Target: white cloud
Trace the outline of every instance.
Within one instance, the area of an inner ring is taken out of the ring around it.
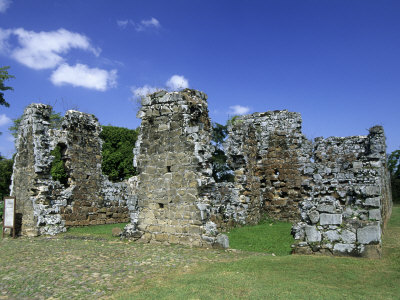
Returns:
[[[86,36],[63,29],[60,29],[56,31],[40,32],[28,31],[22,28],[7,30],[1,30],[0,35],[0,49],[10,49],[12,57],[22,64],[34,69],[41,69],[54,68],[65,61],[61,55],[66,53],[73,48],[89,51],[98,56],[100,52],[100,49],[96,49],[91,45],[90,41]],[[7,44],[7,39],[12,35],[16,35],[20,46],[12,48]]]
[[[129,20],[117,20],[117,24],[120,28],[125,29],[127,26],[129,22]]]
[[[11,119],[6,116],[5,114],[1,114],[0,117],[0,126],[3,126],[8,124],[11,123]]]
[[[189,86],[188,80],[183,76],[177,75],[173,75],[166,83],[167,88],[174,91],[177,90],[188,88]]]
[[[166,88],[150,86],[151,85],[145,85],[141,87],[137,87],[135,86],[131,87],[132,96],[132,100],[140,99],[141,98],[155,92],[160,90],[167,89],[173,91],[179,90],[182,89],[187,88],[189,87],[188,80],[183,76],[178,75],[174,75],[170,77],[170,78],[166,83]]]
[[[9,30],[4,30],[0,28],[0,52],[7,52],[8,48],[9,50],[8,38],[10,37],[11,31]]]
[[[69,84],[75,86],[77,86],[100,91],[104,91],[116,85],[117,70],[114,70],[109,71],[105,70],[96,68],[89,68],[88,66],[81,64],[76,64],[75,66],[71,66],[67,64],[61,64],[52,74],[50,79],[52,83],[58,86]]]
[[[141,24],[143,28],[143,29],[152,27],[157,28],[161,27],[160,26],[160,24],[158,20],[153,17],[151,19],[147,20],[143,20],[142,19]]]
[[[11,0],[0,0],[0,13],[5,13],[7,9],[8,9],[12,2]]]
[[[243,115],[249,112],[251,108],[239,105],[233,105],[235,106],[230,106],[229,109],[230,109],[229,114],[238,115]]]
[[[142,20],[138,23],[137,23],[130,19],[124,20],[117,20],[117,25],[122,29],[126,29],[128,25],[132,25],[136,31],[140,32],[152,28],[160,28],[161,26],[160,22],[155,18],[153,17],[150,19],[146,20]]]
[[[133,95],[133,99],[136,99],[147,96],[147,95],[155,92],[159,90],[160,90],[160,88],[147,85],[145,85],[141,87],[131,87],[131,91]]]

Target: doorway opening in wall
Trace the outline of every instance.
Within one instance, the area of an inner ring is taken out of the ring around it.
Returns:
[[[51,173],[53,180],[54,180],[58,181],[66,187],[69,187],[69,183],[68,180],[69,178],[67,169],[65,164],[66,162],[66,157],[65,152],[66,154],[67,147],[64,143],[59,143],[51,153],[52,156],[54,156],[54,159],[51,165]]]

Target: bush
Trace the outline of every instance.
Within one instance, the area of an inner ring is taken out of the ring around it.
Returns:
[[[111,181],[120,181],[136,175],[136,170],[133,166],[133,151],[138,135],[138,129],[134,130],[120,127],[110,126],[102,126],[103,130],[100,136],[103,141],[102,152],[103,161],[102,166],[103,174],[108,176]]]
[[[6,159],[0,156],[0,201],[2,201],[4,196],[9,196],[10,192],[9,187],[11,183],[11,178],[13,167],[13,159]]]

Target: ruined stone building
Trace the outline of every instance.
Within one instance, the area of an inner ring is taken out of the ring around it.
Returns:
[[[12,179],[11,195],[16,197],[16,212],[21,234],[29,236],[36,236],[42,234],[55,234],[65,231],[67,226],[77,226],[111,223],[129,221],[129,216],[127,205],[133,199],[129,183],[111,183],[102,175],[101,166],[101,141],[99,137],[101,128],[95,116],[75,111],[67,111],[60,130],[50,129],[50,117],[51,107],[43,104],[31,104],[25,110],[20,124],[16,145],[17,153],[15,157]],[[50,153],[56,146],[60,147],[69,179],[66,185],[52,179],[50,172],[51,164],[54,157]]]
[[[158,92],[143,98],[138,116],[142,121],[134,153],[134,163],[140,175],[119,183],[111,183],[101,172],[101,142],[99,135],[101,128],[94,116],[74,111],[67,111],[60,130],[51,129],[49,125],[50,106],[34,103],[25,109],[19,132],[12,184],[12,194],[17,200],[17,210],[23,235],[55,234],[64,231],[65,227],[130,221],[124,232],[125,236],[144,242],[161,243],[175,243],[198,246],[228,247],[228,239],[222,232],[233,226],[258,223],[263,217],[293,222],[292,232],[296,240],[292,250],[296,253],[311,253],[375,256],[380,254],[382,233],[391,212],[391,198],[389,178],[386,162],[386,149],[383,128],[379,126],[372,127],[367,136],[318,138],[310,142],[301,131],[302,122],[300,114],[284,110],[259,113],[235,118],[228,128],[229,134],[224,146],[235,181],[216,183],[212,177],[212,157],[211,128],[205,93],[188,89],[179,92]],[[51,178],[50,169],[53,158],[50,151],[58,145],[61,149],[69,179],[66,185]]]

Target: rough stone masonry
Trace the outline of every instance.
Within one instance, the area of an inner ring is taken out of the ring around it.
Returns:
[[[138,117],[142,119],[134,161],[140,175],[120,183],[111,183],[101,172],[101,142],[99,135],[101,128],[94,116],[74,111],[67,111],[60,130],[50,129],[50,107],[42,104],[32,104],[25,109],[19,132],[12,184],[12,193],[17,199],[17,212],[20,217],[23,235],[54,234],[64,231],[67,226],[102,224],[130,220],[124,231],[124,235],[143,242],[160,243],[177,243],[196,246],[228,247],[229,241],[221,232],[234,226],[257,223],[264,217],[293,222],[292,232],[296,240],[293,249],[294,253],[346,255],[376,257],[380,255],[382,234],[391,212],[392,204],[386,158],[385,136],[381,126],[373,126],[365,136],[318,138],[313,141],[307,139],[301,131],[302,121],[299,113],[281,110],[236,117],[230,122],[225,148],[235,179],[233,183],[215,183],[212,177],[211,155],[213,148],[211,141],[211,127],[205,93],[187,89],[179,92],[160,91],[143,98]],[[51,179],[50,168],[53,158],[50,151],[59,145],[69,177],[67,186]]]
[[[162,91],[143,98],[141,109],[138,113],[138,117],[142,119],[138,140],[136,145],[134,163],[139,173],[137,193],[138,203],[137,209],[132,213],[132,225],[126,228],[125,234],[147,242],[159,242],[185,244],[200,246],[228,247],[228,237],[217,231],[216,224],[210,220],[210,208],[216,193],[216,187],[212,175],[211,155],[212,151],[211,140],[211,125],[208,114],[207,96],[201,92],[187,89],[181,92],[170,92]]]
[[[235,174],[235,182],[231,189],[231,200],[221,204],[225,222],[232,219],[239,224],[257,224],[262,214],[274,219],[294,221],[292,231],[296,241],[292,248],[295,253],[308,254],[315,253],[374,257],[380,256],[382,232],[390,216],[392,204],[389,175],[387,167],[385,138],[382,126],[372,126],[367,136],[317,138],[313,142],[306,139],[301,130],[301,115],[285,110],[254,114],[235,118],[228,129],[229,135],[226,144],[228,160]],[[232,203],[240,203],[236,207],[235,214],[226,213],[226,208]],[[238,211],[241,211],[241,219],[237,219]]]
[[[51,129],[50,122],[51,107],[43,104],[31,104],[25,110],[19,128],[16,144],[17,153],[14,160],[11,190],[11,195],[16,197],[16,212],[19,226],[19,230],[22,235],[35,236],[42,234],[55,234],[65,231],[67,226],[76,226],[124,222],[129,221],[127,202],[131,201],[131,191],[128,183],[112,183],[101,173],[101,140],[99,136],[101,128],[95,116],[75,111],[67,111],[60,130]],[[66,185],[52,179],[50,172],[52,162],[54,158],[50,153],[56,146],[60,147],[68,176],[68,181]]]

